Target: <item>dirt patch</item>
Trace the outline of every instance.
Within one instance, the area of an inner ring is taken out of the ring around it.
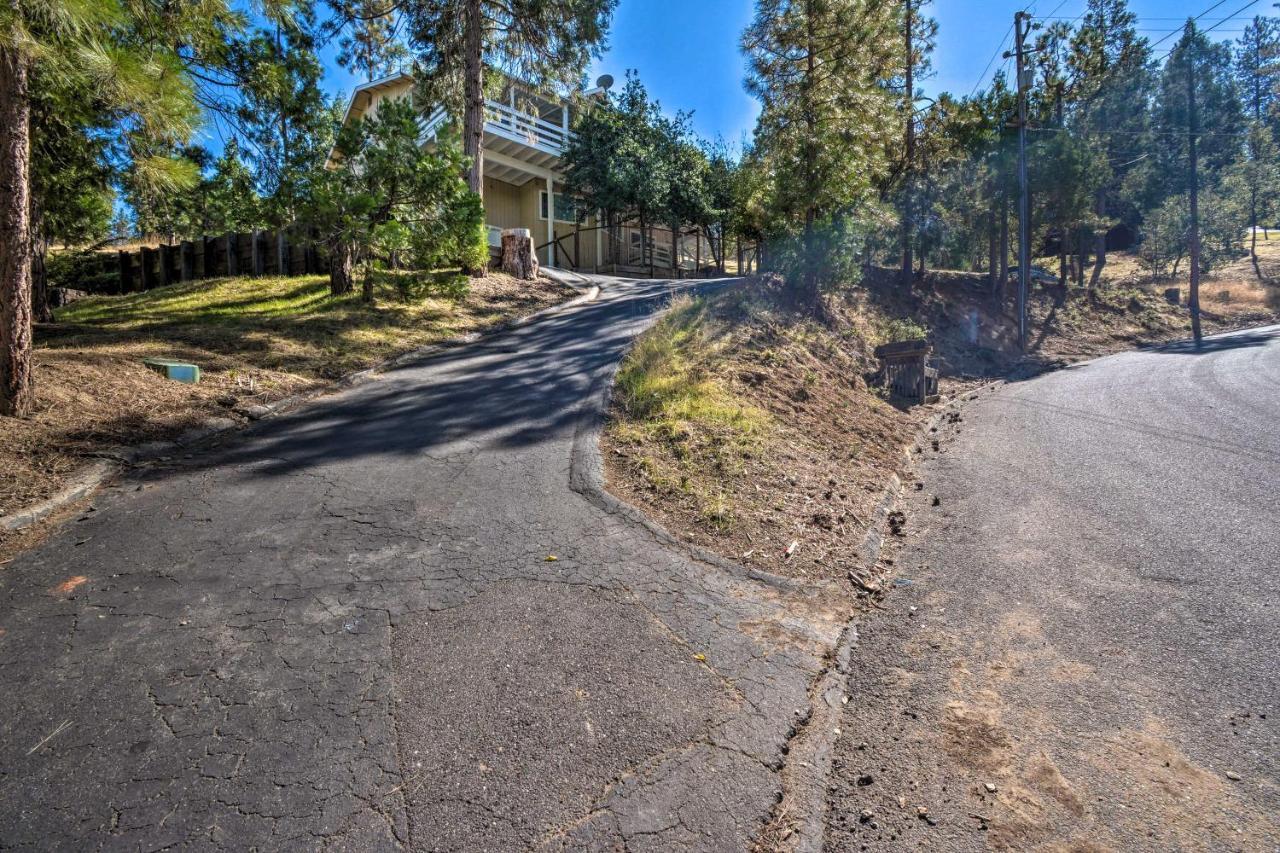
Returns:
[[[921,415],[902,411],[872,391],[867,378],[875,369],[867,317],[853,313],[847,303],[835,303],[833,322],[819,323],[807,314],[786,308],[773,284],[761,281],[699,302],[681,303],[638,343],[620,372],[609,424],[602,443],[611,490],[640,507],[674,533],[736,561],[774,573],[814,579],[843,579],[860,567],[853,553],[884,490],[887,474],[904,465],[903,450]]]
[[[562,302],[575,293],[549,281],[529,283],[495,275],[474,281],[454,298],[427,296],[407,304],[398,292],[384,287],[375,306],[328,297],[326,280],[316,276],[287,279],[228,279],[179,285],[128,296],[87,299],[59,313],[58,323],[38,327],[35,360],[36,411],[27,419],[0,418],[0,515],[52,496],[88,458],[109,448],[171,438],[215,416],[242,420],[245,408],[323,386],[344,373],[370,366],[397,354]],[[168,357],[196,363],[203,369],[200,384],[190,385],[168,380],[141,365],[145,357]],[[0,532],[0,545],[8,545],[14,534]]]

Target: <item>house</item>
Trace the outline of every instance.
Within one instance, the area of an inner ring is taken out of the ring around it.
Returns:
[[[616,229],[612,238],[598,224],[598,217],[592,212],[577,222],[573,201],[563,193],[562,155],[570,138],[577,105],[536,92],[510,79],[499,97],[487,100],[484,132],[483,193],[489,244],[495,254],[500,248],[502,230],[512,228],[530,229],[540,264],[574,270],[628,272],[641,275],[650,263],[667,274],[672,274],[672,236],[669,229],[651,227],[647,236],[631,226]],[[344,122],[374,115],[381,101],[413,96],[413,78],[402,71],[357,87],[346,110]],[[692,229],[675,240],[676,265],[686,272],[702,266],[711,258],[707,241]],[[422,144],[429,144],[450,116],[443,107],[426,109],[421,120]],[[602,97],[613,79],[604,77],[587,97]],[[618,240],[616,248],[608,246],[610,239]]]
[[[484,132],[483,192],[490,249],[500,249],[502,229],[529,228],[541,264],[572,269],[598,269],[604,256],[604,236],[592,214],[575,224],[576,210],[563,192],[561,157],[568,141],[575,107],[560,99],[551,99],[510,82],[499,100],[487,99]],[[374,115],[381,101],[412,96],[413,79],[403,71],[356,87],[343,120],[347,122]],[[429,144],[450,117],[442,107],[426,110],[421,120],[422,144]]]

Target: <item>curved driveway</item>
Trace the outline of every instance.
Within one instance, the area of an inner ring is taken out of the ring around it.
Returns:
[[[530,848],[744,849],[774,805],[785,740],[839,623],[782,619],[813,601],[698,562],[660,544],[644,529],[569,489],[573,442],[592,442],[598,396],[625,348],[670,291],[663,283],[612,286],[600,300],[406,368],[252,429],[222,447],[142,471],[97,496],[94,508],[0,573],[0,847],[151,849],[170,847],[510,850]]]
[[[1201,352],[1184,343],[1117,355],[1000,388],[963,409],[963,420],[944,426],[907,513],[913,538],[896,557],[900,580],[883,615],[863,625],[840,748],[842,772],[827,816],[832,850],[894,850],[926,842],[936,849],[1280,850],[1280,326],[1210,338]]]

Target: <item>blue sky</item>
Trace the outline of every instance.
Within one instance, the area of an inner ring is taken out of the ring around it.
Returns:
[[[721,137],[734,144],[749,136],[759,109],[742,87],[746,67],[738,48],[739,36],[752,17],[753,0],[620,0],[605,55],[592,68],[591,77],[608,72],[621,81],[627,69],[636,69],[646,86],[667,111],[692,110],[695,130],[705,138]],[[1003,61],[999,56],[983,75],[997,48],[1010,46],[1009,28],[1018,2],[991,2],[987,0],[934,0],[928,11],[940,23],[932,77],[921,84],[929,95],[944,91],[967,95],[980,80],[984,83]],[[1216,0],[1130,0],[1144,34],[1154,42],[1213,5]],[[1212,37],[1236,39],[1247,18],[1255,14],[1279,14],[1271,0],[1260,0],[1240,13],[1247,0],[1227,0],[1199,22],[1203,28],[1219,23]],[[1029,8],[1037,16],[1073,19],[1083,11],[1086,0],[1034,0]],[[326,53],[325,60],[330,72],[326,81],[332,92],[348,94],[354,81]],[[1160,53],[1172,45],[1175,35],[1156,49]],[[1243,19],[1222,20],[1238,13]]]

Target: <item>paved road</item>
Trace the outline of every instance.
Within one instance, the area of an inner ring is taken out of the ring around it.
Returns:
[[[507,851],[530,848],[744,849],[773,808],[787,732],[839,624],[799,619],[816,602],[701,563],[659,544],[648,531],[570,489],[571,461],[592,460],[599,393],[629,341],[670,291],[667,285],[616,285],[599,301],[417,365],[258,427],[219,449],[136,474],[95,499],[94,509],[0,573],[0,847],[158,849],[166,846]]]
[[[964,408],[962,421],[945,427],[907,507],[909,539],[896,556],[897,583],[882,615],[863,623],[838,750],[839,780],[829,802],[828,839],[832,850],[893,850],[925,843],[933,849],[1280,850],[1280,326],[1214,338],[1200,354],[1185,345],[1119,355],[1005,387]]]

